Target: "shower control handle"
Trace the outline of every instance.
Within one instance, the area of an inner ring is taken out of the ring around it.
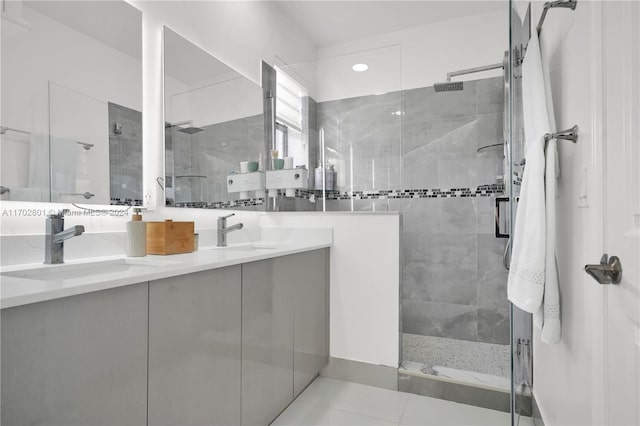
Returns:
[[[622,268],[620,260],[617,256],[612,256],[610,259],[606,253],[602,257],[599,264],[591,264],[585,265],[584,270],[600,284],[620,284],[622,277]]]

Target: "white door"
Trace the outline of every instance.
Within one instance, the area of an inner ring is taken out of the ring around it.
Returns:
[[[612,284],[607,286],[604,297],[605,337],[604,341],[605,397],[603,413],[608,424],[615,425],[640,425],[640,82],[640,1],[602,1],[604,117],[603,151],[604,173],[604,247],[609,256],[619,256],[623,271],[622,281],[616,285]],[[600,259],[593,259],[594,264]]]

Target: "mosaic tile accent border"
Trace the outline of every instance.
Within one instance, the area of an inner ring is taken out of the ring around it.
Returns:
[[[389,199],[441,198],[489,197],[495,194],[503,194],[505,189],[503,184],[495,184],[491,185],[484,185],[476,187],[468,188],[436,189],[415,189],[393,190],[363,191],[344,192],[332,191],[327,191],[327,200],[349,200],[353,199],[362,200]],[[317,197],[321,197],[322,191],[308,190],[296,190],[296,197],[308,199],[312,196]]]
[[[112,205],[127,206],[142,206],[143,204],[143,200],[133,199],[110,198],[110,204]]]
[[[240,207],[245,207],[258,206],[264,204],[265,200],[264,198],[251,198],[249,199],[233,200],[221,202],[199,202],[177,203],[173,206],[176,207],[202,208],[207,209],[230,209]]]
[[[434,198],[457,198],[490,197],[496,195],[504,194],[505,189],[503,184],[494,184],[468,188],[436,189],[416,189],[394,190],[362,191],[345,192],[335,191],[326,191],[326,200],[368,200],[401,199]],[[265,202],[265,198],[250,198],[248,199],[236,200],[221,202],[199,202],[177,203],[173,206],[178,207],[203,208],[210,209],[228,209],[240,207],[246,207],[263,205]],[[297,189],[295,197],[312,201],[322,200],[322,190],[301,190]]]

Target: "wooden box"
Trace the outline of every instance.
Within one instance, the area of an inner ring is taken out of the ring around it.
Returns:
[[[194,222],[174,222],[170,219],[163,222],[146,222],[146,234],[147,254],[166,255],[192,252],[194,249]]]

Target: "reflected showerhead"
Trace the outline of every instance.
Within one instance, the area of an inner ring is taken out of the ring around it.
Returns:
[[[177,127],[179,131],[186,134],[191,135],[204,131],[204,129],[198,127],[194,127],[191,119],[187,121],[183,121],[174,123],[166,123],[165,128]],[[189,127],[181,127],[187,125]]]
[[[456,91],[460,91],[464,89],[463,84],[463,82],[456,82],[446,81],[448,82],[436,83],[434,84],[434,88],[435,92],[443,92]]]
[[[204,129],[197,127],[187,127],[185,128],[180,128],[178,131],[191,135],[204,131]]]

